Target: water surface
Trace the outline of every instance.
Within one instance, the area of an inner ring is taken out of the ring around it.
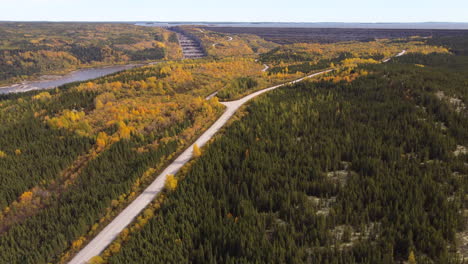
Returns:
[[[0,87],[0,94],[15,93],[24,92],[34,90],[50,89],[69,83],[73,82],[90,80],[124,70],[136,67],[142,65],[133,64],[128,65],[123,65],[104,67],[96,68],[92,68],[77,70],[68,74],[61,76],[54,76],[53,79],[34,81],[26,81],[22,83],[10,85],[8,86]]]

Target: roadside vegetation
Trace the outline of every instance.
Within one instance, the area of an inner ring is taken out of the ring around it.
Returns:
[[[28,94],[3,96],[1,112],[3,122],[2,139],[11,141],[2,148],[3,156],[0,161],[3,186],[1,196],[2,203],[0,245],[0,262],[11,263],[45,263],[58,260],[66,249],[77,249],[84,240],[87,235],[92,235],[104,221],[109,220],[122,206],[135,197],[154,177],[157,172],[185,147],[219,115],[223,107],[214,99],[208,101],[199,97],[210,90],[211,85],[206,74],[197,74],[181,70],[178,65],[162,64],[137,69],[89,82],[77,84],[46,92],[32,92]],[[218,67],[230,67],[230,61]],[[19,128],[24,122],[31,125]],[[55,163],[46,163],[49,158]],[[25,162],[27,166],[17,166]],[[54,241],[49,244],[42,241]]]
[[[266,72],[267,76],[243,76],[243,78],[234,80],[229,84],[221,89],[217,95],[221,100],[228,100],[237,99],[259,89],[265,88],[265,79],[269,80],[266,85],[274,84],[278,79],[291,80],[322,70],[330,68],[348,68],[370,63],[374,64],[379,63],[383,60],[394,56],[404,50],[414,56],[423,56],[429,54],[443,55],[449,53],[448,49],[439,43],[432,42],[430,45],[423,39],[417,37],[395,40],[384,39],[361,42],[355,41],[322,44],[316,43],[297,43],[285,45],[279,45],[262,39],[255,35],[241,34],[227,34],[211,31],[207,28],[184,27],[185,31],[197,37],[201,42],[210,57],[217,58],[236,57],[259,58],[255,61],[270,67]]]
[[[380,40],[365,42],[359,42],[355,41],[330,44],[322,44],[300,43],[281,46],[261,55],[260,61],[271,66],[269,73],[279,73],[300,72],[304,73],[328,67],[348,67],[358,64],[379,63],[383,60],[394,56],[404,50],[409,54],[417,54],[421,56],[433,53],[438,54],[445,54],[449,53],[448,49],[441,46],[429,45],[422,41],[410,39],[398,42],[391,40]]]
[[[420,67],[422,60],[431,61],[423,56],[413,61],[403,57],[387,64],[368,64],[342,70],[311,81],[276,90],[248,105],[241,119],[233,122],[213,143],[202,150],[202,155],[176,176],[178,180],[177,188],[165,194],[165,200],[146,218],[144,227],[124,236],[102,258],[103,263],[240,263],[397,263],[405,261],[412,263],[461,263],[468,253],[463,243],[466,239],[468,172],[467,162],[468,152],[459,146],[468,146],[468,111],[456,107],[467,103],[466,76],[451,68],[449,64]],[[459,60],[448,54],[444,54],[447,61]],[[346,79],[351,73],[363,73],[354,78]],[[456,105],[450,98],[459,98]],[[435,55],[434,64],[440,55]]]
[[[216,97],[205,101],[205,96],[234,83],[244,84],[243,78],[257,80],[246,82],[264,87],[284,82],[296,76],[289,75],[268,76],[260,70],[264,67],[253,59],[243,58],[229,58],[221,60],[210,59],[194,61],[168,62],[137,68],[91,81],[67,85],[58,89],[17,94],[3,95],[0,102],[0,114],[4,123],[2,133],[4,142],[0,159],[3,187],[0,198],[2,209],[0,216],[0,258],[2,262],[46,263],[52,261],[64,262],[139,193],[175,155],[187,146],[218,117],[223,108]],[[54,241],[52,246],[40,241]],[[248,90],[236,91],[236,96]],[[25,177],[15,177],[24,173]],[[7,241],[16,241],[13,245]]]

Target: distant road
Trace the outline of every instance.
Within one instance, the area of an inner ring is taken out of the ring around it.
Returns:
[[[394,56],[395,57],[399,57],[405,54],[406,52],[406,50],[403,50],[403,51]],[[391,60],[393,58],[391,57],[389,58],[388,58],[382,61],[384,63],[385,63]]]
[[[399,57],[405,54],[406,52],[406,50],[403,50],[403,51],[396,55],[395,57]]]
[[[406,51],[407,50],[402,50],[401,52],[396,55],[395,56],[395,57],[399,57],[405,55]],[[394,57],[389,57],[391,58],[388,58],[382,61],[382,62],[386,63],[384,62],[388,62]]]
[[[193,144],[180,155],[157,177],[153,183],[128,206],[91,241],[68,263],[71,264],[81,264],[85,263],[93,257],[98,255],[103,252],[120,233],[126,227],[140,214],[142,210],[150,204],[159,193],[163,190],[167,175],[171,174],[175,175],[192,157]],[[264,89],[253,93],[238,100],[221,103],[226,106],[226,110],[218,120],[196,140],[195,144],[201,147],[205,145],[227,122],[241,106],[253,98],[264,93],[286,85],[300,82],[306,79],[332,71],[334,70],[328,70],[312,74],[294,81]]]
[[[218,91],[215,92],[206,97],[205,100],[209,100],[218,94]]]
[[[231,41],[234,39],[230,36],[228,36],[228,40],[226,41]],[[214,43],[213,42],[212,47],[216,47],[219,43]]]

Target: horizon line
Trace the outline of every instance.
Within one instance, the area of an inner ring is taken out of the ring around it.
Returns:
[[[265,24],[273,23],[280,24],[314,24],[329,23],[352,24],[422,24],[435,23],[458,24],[468,24],[468,21],[464,22],[435,21],[400,22],[352,22],[330,21],[311,22],[303,21],[218,21],[178,20],[167,21],[149,20],[0,20],[0,22],[85,22],[100,23],[98,22],[107,23],[117,23],[121,22],[128,23],[148,22],[155,23],[215,23],[242,23]]]

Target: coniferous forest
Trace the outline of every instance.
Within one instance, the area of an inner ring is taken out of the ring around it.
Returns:
[[[333,82],[325,78],[280,89],[258,99],[246,108],[243,117],[227,128],[179,178],[179,187],[169,194],[157,213],[141,231],[136,232],[122,244],[122,248],[108,259],[108,263],[395,263],[416,259],[418,263],[459,263],[455,253],[458,245],[457,235],[465,226],[462,210],[466,210],[468,183],[466,176],[468,172],[467,155],[456,151],[458,146],[466,146],[468,142],[468,119],[466,108],[460,109],[449,100],[440,97],[440,92],[466,101],[468,94],[466,74],[453,67],[451,63],[437,64],[438,56],[416,56],[399,58],[388,64],[360,66],[370,74],[358,78],[352,82]],[[452,55],[447,55],[445,61],[463,60]],[[437,67],[420,67],[424,61]]]
[[[468,259],[467,244],[468,190],[468,37],[438,36],[432,38],[386,39],[329,43],[295,43],[280,45],[249,34],[228,35],[194,27],[184,28],[205,46],[208,57],[197,60],[175,60],[183,56],[174,33],[161,28],[147,28],[132,32],[139,26],[115,24],[70,24],[71,33],[64,24],[0,23],[0,32],[10,36],[0,41],[0,72],[8,72],[0,82],[9,83],[48,73],[110,63],[164,59],[168,61],[136,68],[89,81],[72,83],[50,90],[0,96],[0,263],[66,263],[147,187],[166,166],[220,116],[224,108],[219,101],[236,100],[257,90],[288,82],[328,68],[335,71],[263,94],[241,108],[233,119],[203,148],[194,147],[194,158],[176,175],[168,177],[165,189],[102,255],[92,259],[90,263],[320,263],[328,264],[366,263],[438,263],[463,264],[462,256]],[[392,57],[405,50],[405,56]]]

